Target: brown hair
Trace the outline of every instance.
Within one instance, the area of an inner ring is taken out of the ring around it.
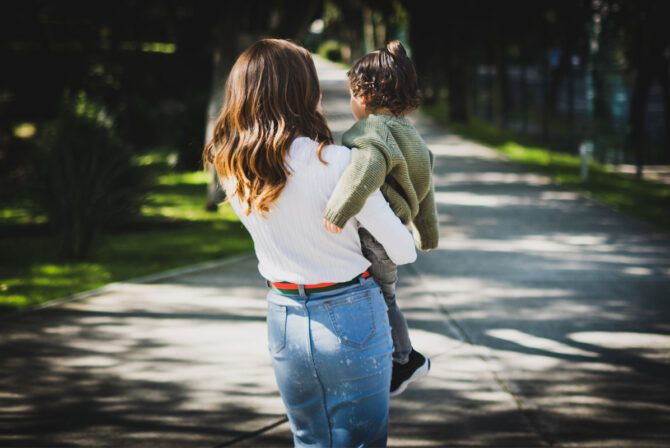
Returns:
[[[403,115],[417,108],[421,100],[421,96],[418,86],[416,71],[403,46],[399,41],[395,40],[388,43],[386,47],[367,54],[357,61],[347,73],[350,87],[354,96],[364,96],[366,100],[366,108],[371,111],[387,108],[396,116]]]
[[[270,205],[279,197],[290,173],[285,161],[289,149],[295,138],[302,136],[308,137],[320,143],[317,152],[320,161],[323,147],[334,142],[325,118],[317,109],[321,96],[317,74],[311,55],[307,50],[287,40],[275,39],[262,39],[252,45],[239,56],[230,73],[226,84],[224,105],[215,126],[212,139],[206,144],[203,153],[203,161],[214,165],[221,180],[231,177],[237,181],[234,192],[227,191],[230,196],[237,194],[242,203],[247,204],[246,215],[254,208],[262,215],[270,210]]]

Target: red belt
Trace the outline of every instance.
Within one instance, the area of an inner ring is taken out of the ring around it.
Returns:
[[[371,275],[367,270],[350,281],[334,283],[321,283],[317,284],[303,285],[304,289],[312,293],[326,292],[347,286],[353,285],[359,282],[359,278],[367,278]],[[295,294],[299,289],[299,284],[283,282],[267,282],[270,288],[284,294]]]

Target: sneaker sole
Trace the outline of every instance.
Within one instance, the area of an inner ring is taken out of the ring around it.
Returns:
[[[430,369],[430,359],[426,357],[426,362],[417,369],[409,378],[399,385],[397,389],[389,394],[390,397],[394,397],[401,394],[405,391],[409,384],[421,378],[425,377],[428,373]]]

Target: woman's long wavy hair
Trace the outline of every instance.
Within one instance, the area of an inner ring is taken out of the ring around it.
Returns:
[[[239,56],[230,73],[225,87],[225,101],[220,115],[215,126],[212,139],[206,144],[203,153],[203,161],[214,165],[221,181],[236,180],[236,186],[227,188],[228,196],[237,195],[246,208],[245,213],[249,214],[253,207],[263,216],[280,195],[290,173],[289,168],[286,164],[286,156],[294,139],[303,136],[311,138],[319,143],[317,154],[321,162],[325,163],[321,157],[322,148],[332,143],[333,139],[325,118],[319,109],[321,93],[316,71],[311,55],[307,50],[287,40],[273,39],[263,39],[253,44]]]

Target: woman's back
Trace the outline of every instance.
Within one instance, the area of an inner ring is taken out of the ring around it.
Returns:
[[[318,143],[306,137],[298,137],[292,144],[285,161],[291,173],[278,199],[272,204],[271,211],[262,216],[253,209],[249,215],[243,214],[244,206],[236,196],[231,197],[231,204],[252,236],[259,261],[259,272],[268,280],[306,284],[347,281],[364,271],[370,263],[361,253],[360,240],[355,224],[345,226],[341,234],[331,234],[322,225],[322,212],[341,174],[350,160],[350,150],[342,146],[330,145],[324,148],[321,155],[328,165],[323,164],[317,157]],[[389,255],[400,263],[412,262],[416,256],[413,240],[390,209],[380,193],[376,192],[368,201],[356,218],[388,248]],[[235,191],[227,183],[227,191]]]

